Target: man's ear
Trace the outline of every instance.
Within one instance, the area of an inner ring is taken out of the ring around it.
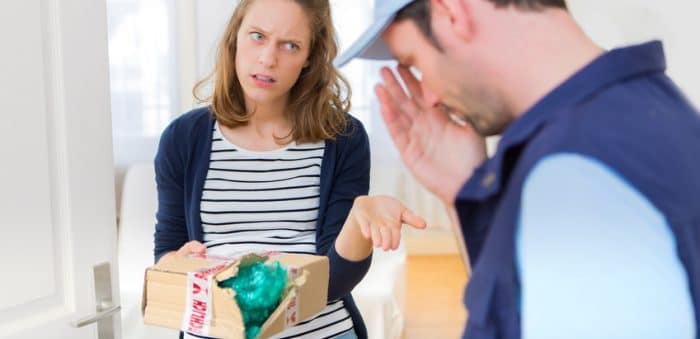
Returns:
[[[473,12],[469,0],[431,0],[431,20],[433,29],[438,29],[454,36],[463,41],[470,41],[474,33],[474,27]]]

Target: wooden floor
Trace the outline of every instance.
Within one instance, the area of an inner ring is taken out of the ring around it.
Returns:
[[[465,269],[458,255],[421,255],[421,256],[408,256],[407,269],[406,314],[404,334],[404,339],[443,338],[460,338],[466,319],[466,312],[462,303],[463,292],[467,277]]]

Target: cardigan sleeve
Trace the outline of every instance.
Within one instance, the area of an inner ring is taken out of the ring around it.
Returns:
[[[176,132],[177,120],[167,127],[162,134],[154,163],[157,188],[158,207],[156,215],[156,221],[154,239],[154,251],[155,263],[164,254],[178,249],[188,241],[185,217],[184,184],[184,168],[178,145],[178,136]]]
[[[359,120],[353,119],[348,135],[342,137],[342,142],[338,141],[338,148],[337,161],[324,219],[319,238],[317,240],[317,252],[329,257],[330,273],[328,292],[328,300],[332,301],[348,295],[352,290],[362,279],[369,269],[371,262],[371,255],[367,258],[358,262],[350,261],[340,256],[335,249],[335,241],[347,217],[356,197],[368,194],[370,173],[370,153],[368,135]]]

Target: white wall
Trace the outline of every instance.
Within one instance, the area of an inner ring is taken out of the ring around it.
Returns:
[[[696,35],[700,30],[700,21],[696,19],[700,9],[700,0],[568,0],[571,11],[582,26],[603,48],[611,48],[658,38],[664,42],[668,64],[668,73],[696,105],[700,104],[700,68],[695,61],[700,59],[700,42]],[[216,49],[216,45],[237,2],[233,0],[177,0],[177,38],[180,105],[179,112],[184,112],[195,106],[191,95],[192,85],[211,71]],[[152,159],[156,146],[154,139],[149,145],[118,145],[114,147],[123,147],[131,149],[129,155],[131,159]],[[373,131],[373,145],[385,145],[389,144],[378,114],[371,114],[371,127]],[[122,165],[117,170],[117,192],[120,192],[121,177],[124,166],[129,165],[129,159],[114,159]],[[393,149],[387,149],[382,159],[392,159],[398,162],[398,156],[392,153]]]
[[[700,104],[700,67],[697,62],[700,58],[700,22],[698,18],[700,11],[700,0],[567,0],[573,14],[587,33],[604,48],[608,48],[655,39],[663,40],[667,58],[668,73],[696,105]]]
[[[175,39],[174,43],[177,54],[172,56],[177,64],[178,100],[179,105],[171,112],[174,117],[197,106],[192,96],[192,89],[194,84],[210,72],[217,42],[221,35],[228,18],[238,2],[234,0],[173,0],[175,9]],[[152,161],[157,150],[158,136],[118,140],[114,139],[115,159],[115,182],[117,198],[117,208],[119,209],[124,176],[128,167],[136,163]]]
[[[197,64],[197,74],[200,76],[207,75],[212,69],[217,46],[230,17],[234,10],[238,1],[226,0],[200,0],[195,3],[196,9],[196,28],[197,46],[196,50]]]

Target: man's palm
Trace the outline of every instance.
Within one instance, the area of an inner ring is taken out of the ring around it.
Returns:
[[[460,124],[452,120],[447,113],[437,108],[428,107],[424,104],[419,83],[407,69],[398,70],[411,95],[407,96],[390,71],[386,69],[381,72],[386,84],[377,86],[376,91],[380,101],[384,120],[405,164],[417,179],[444,202],[451,203],[462,185],[470,176],[474,168],[485,159],[484,140],[467,124]]]

